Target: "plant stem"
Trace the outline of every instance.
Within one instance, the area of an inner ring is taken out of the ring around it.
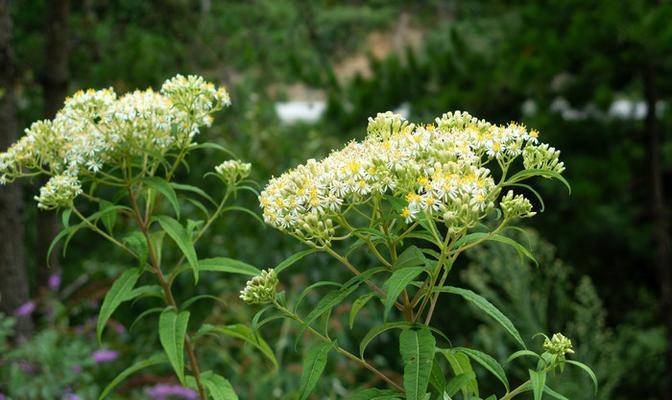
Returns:
[[[342,256],[336,252],[328,246],[324,246],[324,250],[331,255],[348,268],[351,272],[357,276],[361,275],[361,273],[347,258]],[[387,298],[386,297],[386,293],[372,281],[367,279],[363,281],[375,292],[383,299]],[[401,311],[405,310],[403,306],[397,302],[395,302],[395,306]]]
[[[372,372],[387,382],[391,386],[403,394],[405,392],[404,388],[398,384],[364,359],[353,354],[339,346],[326,336],[322,334],[310,326],[305,324],[305,323],[299,316],[288,309],[276,303],[274,304],[276,308],[285,314],[290,318],[305,326],[308,331],[326,343],[331,343],[336,351],[341,354]]]
[[[135,258],[140,258],[136,254],[125,245],[114,238],[99,228],[85,217],[85,216],[81,214],[77,208],[76,209],[73,204],[71,208],[76,215],[91,229],[105,238],[123,250],[130,255]]]
[[[512,399],[519,394],[523,393],[529,389],[530,380],[527,380],[522,384],[512,391],[508,393],[507,392],[504,396],[499,399],[501,400],[508,400]]]
[[[127,187],[135,217],[138,224],[147,243],[150,262],[153,271],[157,277],[164,294],[164,299],[167,305],[171,306],[177,310],[179,309],[172,293],[170,285],[164,276],[158,261],[158,258],[150,235],[148,223],[149,219],[149,215],[145,215],[144,219],[139,210],[136,196],[129,184]],[[200,371],[197,360],[191,340],[188,334],[184,338],[185,349],[187,353],[191,367],[201,400],[207,400],[205,389],[201,381]]]
[[[436,281],[445,261],[447,255],[448,249],[448,243],[451,236],[447,233],[443,241],[442,240],[441,252],[439,256],[435,270],[430,279],[428,290],[416,314],[416,320],[420,317],[430,298]]]

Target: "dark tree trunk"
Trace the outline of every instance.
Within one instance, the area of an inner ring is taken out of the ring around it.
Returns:
[[[69,0],[49,0],[48,5],[46,27],[47,36],[43,69],[41,74],[43,91],[44,117],[51,119],[62,106],[67,92],[69,75],[68,68],[68,29],[67,25],[69,5]],[[36,266],[38,287],[45,288],[50,274],[59,271],[60,267],[58,260],[58,251],[54,251],[47,260],[49,246],[61,228],[55,211],[49,211],[39,210],[37,218],[37,233]]]
[[[15,183],[0,187],[0,311],[7,314],[11,314],[21,305],[29,301],[29,290],[25,266],[24,249],[24,230],[22,218],[23,203],[21,186]],[[17,138],[17,128],[15,98],[15,87],[16,73],[13,53],[11,43],[12,32],[11,18],[9,12],[9,0],[0,0],[0,151],[6,150]],[[32,322],[30,316],[17,317],[16,333],[18,337],[29,337],[32,330]]]
[[[672,271],[670,246],[669,217],[665,201],[665,194],[663,174],[661,162],[661,135],[656,114],[656,105],[658,97],[656,90],[656,72],[653,64],[647,64],[643,73],[645,96],[647,107],[647,113],[645,121],[646,155],[648,165],[649,187],[649,197],[652,222],[652,231],[654,262],[660,286],[662,310],[668,337],[668,348],[666,357],[667,367],[663,390],[663,399],[672,399]]]

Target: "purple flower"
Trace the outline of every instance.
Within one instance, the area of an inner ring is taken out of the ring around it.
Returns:
[[[91,358],[97,363],[105,363],[113,361],[117,359],[120,354],[116,351],[104,349],[95,351],[91,354]]]
[[[17,317],[22,317],[31,315],[34,311],[36,307],[36,306],[35,302],[31,301],[29,301],[20,306],[14,311],[14,315]]]
[[[6,400],[6,398],[4,394],[0,393],[0,400]]]
[[[190,400],[196,400],[198,395],[194,390],[183,387],[178,385],[162,384],[158,384],[153,387],[145,390],[146,394],[153,400],[166,400],[170,396],[177,396],[183,399]]]
[[[60,287],[61,281],[61,275],[57,273],[53,273],[49,276],[48,281],[48,286],[50,290],[55,291]]]

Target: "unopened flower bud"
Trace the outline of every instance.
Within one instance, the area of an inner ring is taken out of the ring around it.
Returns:
[[[260,274],[254,277],[247,282],[245,288],[240,293],[240,298],[247,303],[252,304],[264,304],[273,302],[275,299],[278,282],[277,275],[273,269],[269,269],[265,270],[262,270]]]

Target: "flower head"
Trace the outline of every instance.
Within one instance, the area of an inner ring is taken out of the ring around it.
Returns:
[[[277,275],[273,269],[268,269],[266,270],[262,270],[260,274],[247,281],[245,288],[240,293],[240,298],[247,303],[252,304],[261,304],[270,303],[275,300],[277,286],[279,281],[278,280]]]

